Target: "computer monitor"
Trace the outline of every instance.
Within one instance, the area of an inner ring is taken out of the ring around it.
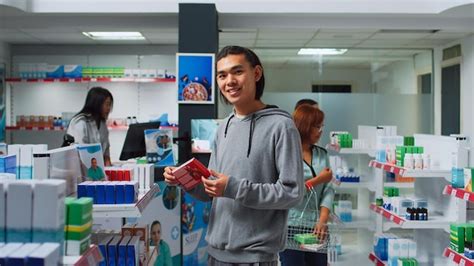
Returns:
[[[146,150],[144,132],[147,129],[156,129],[160,127],[160,122],[150,122],[146,123],[140,123],[132,124],[129,126],[119,160],[127,160],[131,158],[141,157],[146,155]]]

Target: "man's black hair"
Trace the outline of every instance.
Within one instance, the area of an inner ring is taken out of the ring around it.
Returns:
[[[216,63],[223,58],[227,57],[229,55],[239,55],[243,54],[252,67],[261,66],[262,68],[262,75],[259,81],[256,82],[256,90],[255,99],[259,101],[263,94],[265,83],[265,79],[263,70],[263,66],[258,56],[251,50],[247,48],[239,46],[226,46],[220,50],[217,56]],[[229,103],[225,97],[223,97],[226,103]]]

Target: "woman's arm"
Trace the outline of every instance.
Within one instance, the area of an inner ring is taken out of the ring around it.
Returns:
[[[311,188],[311,187],[315,187],[321,184],[329,183],[332,179],[332,170],[329,168],[327,167],[321,171],[318,175],[306,181],[306,187]]]

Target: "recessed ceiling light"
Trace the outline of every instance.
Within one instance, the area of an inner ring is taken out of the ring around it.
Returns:
[[[97,40],[145,40],[145,37],[139,32],[83,32],[84,35],[92,39]]]
[[[326,48],[302,48],[298,51],[298,55],[341,55],[348,51],[346,50],[348,49],[344,49]]]

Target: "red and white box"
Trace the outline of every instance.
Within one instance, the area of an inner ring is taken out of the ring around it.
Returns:
[[[207,178],[211,175],[209,171],[201,162],[194,158],[191,159],[176,169],[172,172],[181,186],[183,186],[185,190],[189,190],[193,188],[197,185],[202,182],[201,177]]]

